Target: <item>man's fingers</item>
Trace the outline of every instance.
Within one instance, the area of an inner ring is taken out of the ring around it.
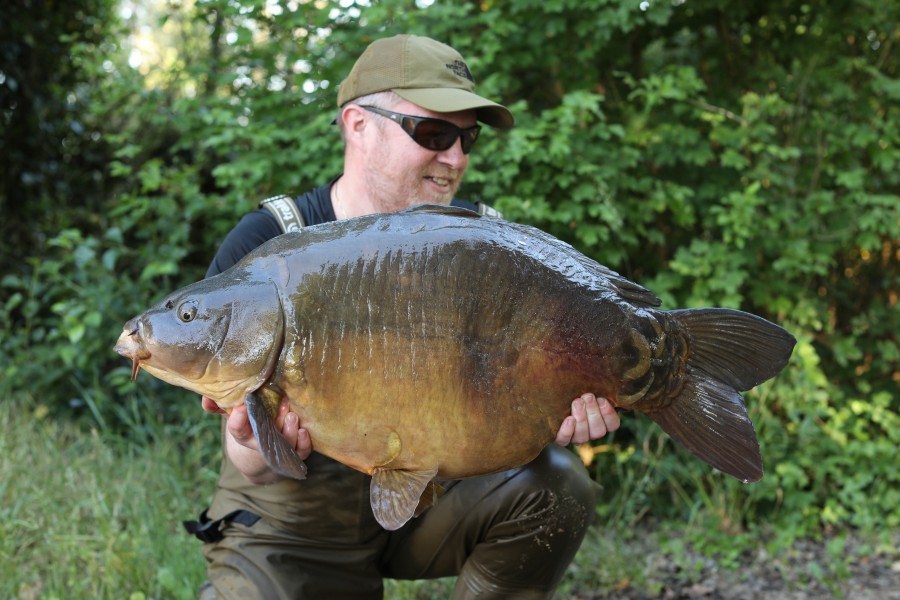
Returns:
[[[572,402],[572,415],[575,419],[575,430],[573,435],[572,442],[578,444],[586,442],[590,439],[590,434],[587,410],[585,399],[586,395],[577,399]]]
[[[580,444],[603,437],[609,433],[619,428],[620,420],[614,406],[604,398],[598,397],[591,393],[587,393],[572,401],[571,410],[571,416],[565,419],[556,439],[556,443],[560,445],[567,445],[571,443]]]
[[[228,417],[226,427],[228,431],[237,442],[242,445],[251,448],[257,448],[256,442],[247,412],[246,405],[242,404],[234,408]]]
[[[275,422],[276,428],[283,430],[285,423],[285,418],[290,412],[290,406],[288,401],[286,397],[283,397],[279,405],[279,409],[278,413],[275,418]]]
[[[585,394],[580,398],[584,402],[586,417],[586,439],[581,440],[585,442],[594,439],[601,438],[607,434],[607,429],[605,420],[598,405],[598,400],[594,394]]]
[[[282,435],[285,439],[290,447],[295,447],[297,443],[299,424],[299,418],[295,413],[289,412],[285,412],[280,418],[282,422],[281,427],[281,431]]]
[[[299,458],[302,460],[306,460],[310,455],[312,451],[312,446],[311,439],[307,430],[302,428],[298,430],[297,442],[295,448]]]
[[[563,446],[567,446],[571,443],[575,428],[575,418],[572,416],[567,416],[564,420],[558,432],[555,442],[558,445]]]
[[[294,448],[298,456],[301,460],[305,460],[311,454],[312,448],[311,440],[308,431],[300,427],[299,417],[296,413],[290,412],[286,412],[283,419],[282,434],[290,446]]]
[[[227,414],[224,410],[220,408],[216,402],[210,398],[206,396],[202,396],[201,403],[202,409],[211,414]]]
[[[606,399],[601,397],[596,399],[600,415],[604,423],[604,434],[595,437],[601,437],[607,433],[615,431],[620,427],[620,417],[614,406]]]

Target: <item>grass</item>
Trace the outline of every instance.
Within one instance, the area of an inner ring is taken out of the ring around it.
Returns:
[[[205,570],[197,541],[182,532],[180,521],[198,513],[213,489],[217,468],[208,445],[217,443],[216,422],[202,419],[203,428],[178,427],[177,435],[155,435],[136,443],[93,429],[87,430],[49,418],[41,408],[31,411],[4,401],[0,407],[0,499],[0,598],[193,598]],[[145,423],[145,432],[163,433],[162,425]]]
[[[207,504],[218,473],[218,422],[198,415],[198,425],[168,426],[139,417],[136,410],[121,412],[137,436],[130,440],[109,432],[54,420],[43,407],[27,409],[22,401],[0,403],[0,523],[0,598],[38,599],[107,598],[138,600],[149,598],[193,599],[206,573],[199,542],[182,530],[181,521],[193,517]],[[454,578],[422,582],[386,581],[386,598],[407,599],[447,596]]]
[[[218,471],[218,420],[191,414],[181,425],[163,424],[135,406],[119,408],[118,417],[129,437],[109,431],[106,424],[90,427],[54,419],[39,405],[18,400],[0,403],[0,552],[0,599],[100,598],[193,598],[206,573],[199,542],[184,532],[180,521],[193,517],[208,503]],[[740,555],[759,549],[761,541],[752,534],[739,535],[721,530],[722,522],[710,511],[699,509],[686,520],[656,522],[652,529],[645,526],[647,475],[655,466],[638,462],[616,461],[615,487],[608,489],[598,509],[598,524],[589,533],[558,591],[557,598],[591,598],[626,589],[657,597],[666,584],[656,572],[661,561],[675,563],[686,577],[696,568],[698,552],[715,558],[720,568],[740,569]],[[413,582],[386,581],[386,598],[401,600],[448,597],[455,580]],[[781,539],[769,537],[769,550],[775,554],[807,531]],[[832,569],[828,578],[841,576],[840,569]],[[839,555],[844,547],[830,549]]]

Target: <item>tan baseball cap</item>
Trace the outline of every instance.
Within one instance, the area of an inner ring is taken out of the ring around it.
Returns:
[[[511,128],[514,124],[514,119],[510,111],[505,107],[475,94],[475,82],[462,56],[451,47],[430,38],[412,35],[398,35],[372,42],[356,62],[347,78],[341,83],[338,93],[338,106],[341,107],[355,98],[382,91],[392,91],[406,100],[426,109],[437,112],[453,112],[473,109],[477,111],[477,119],[496,128]]]

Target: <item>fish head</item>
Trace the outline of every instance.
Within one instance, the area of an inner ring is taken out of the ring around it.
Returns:
[[[126,322],[114,350],[121,355],[132,360],[134,380],[141,369],[166,382],[211,397],[226,410],[243,401],[246,394],[259,388],[273,372],[280,352],[283,338],[284,320],[277,288],[272,282],[222,278],[216,276],[188,286],[170,294],[153,307]]]

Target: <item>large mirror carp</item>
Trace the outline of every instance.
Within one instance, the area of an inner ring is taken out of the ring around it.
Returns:
[[[114,349],[133,361],[133,377],[142,369],[167,382],[215,399],[225,411],[245,402],[261,450],[274,471],[302,479],[307,468],[276,430],[273,418],[284,395],[309,433],[315,450],[372,476],[371,503],[376,518],[386,529],[396,529],[410,519],[430,481],[483,475],[525,465],[553,440],[574,398],[588,391],[607,397],[615,406],[644,412],[699,459],[747,483],[763,475],[759,445],[740,392],[777,375],[787,363],[796,340],[786,330],[757,316],[731,309],[658,310],[660,300],[651,292],[581,254],[571,246],[537,229],[451,207],[422,205],[399,213],[373,215],[316,226],[277,237],[253,251],[227,271],[175,291],[144,313],[128,321]]]

